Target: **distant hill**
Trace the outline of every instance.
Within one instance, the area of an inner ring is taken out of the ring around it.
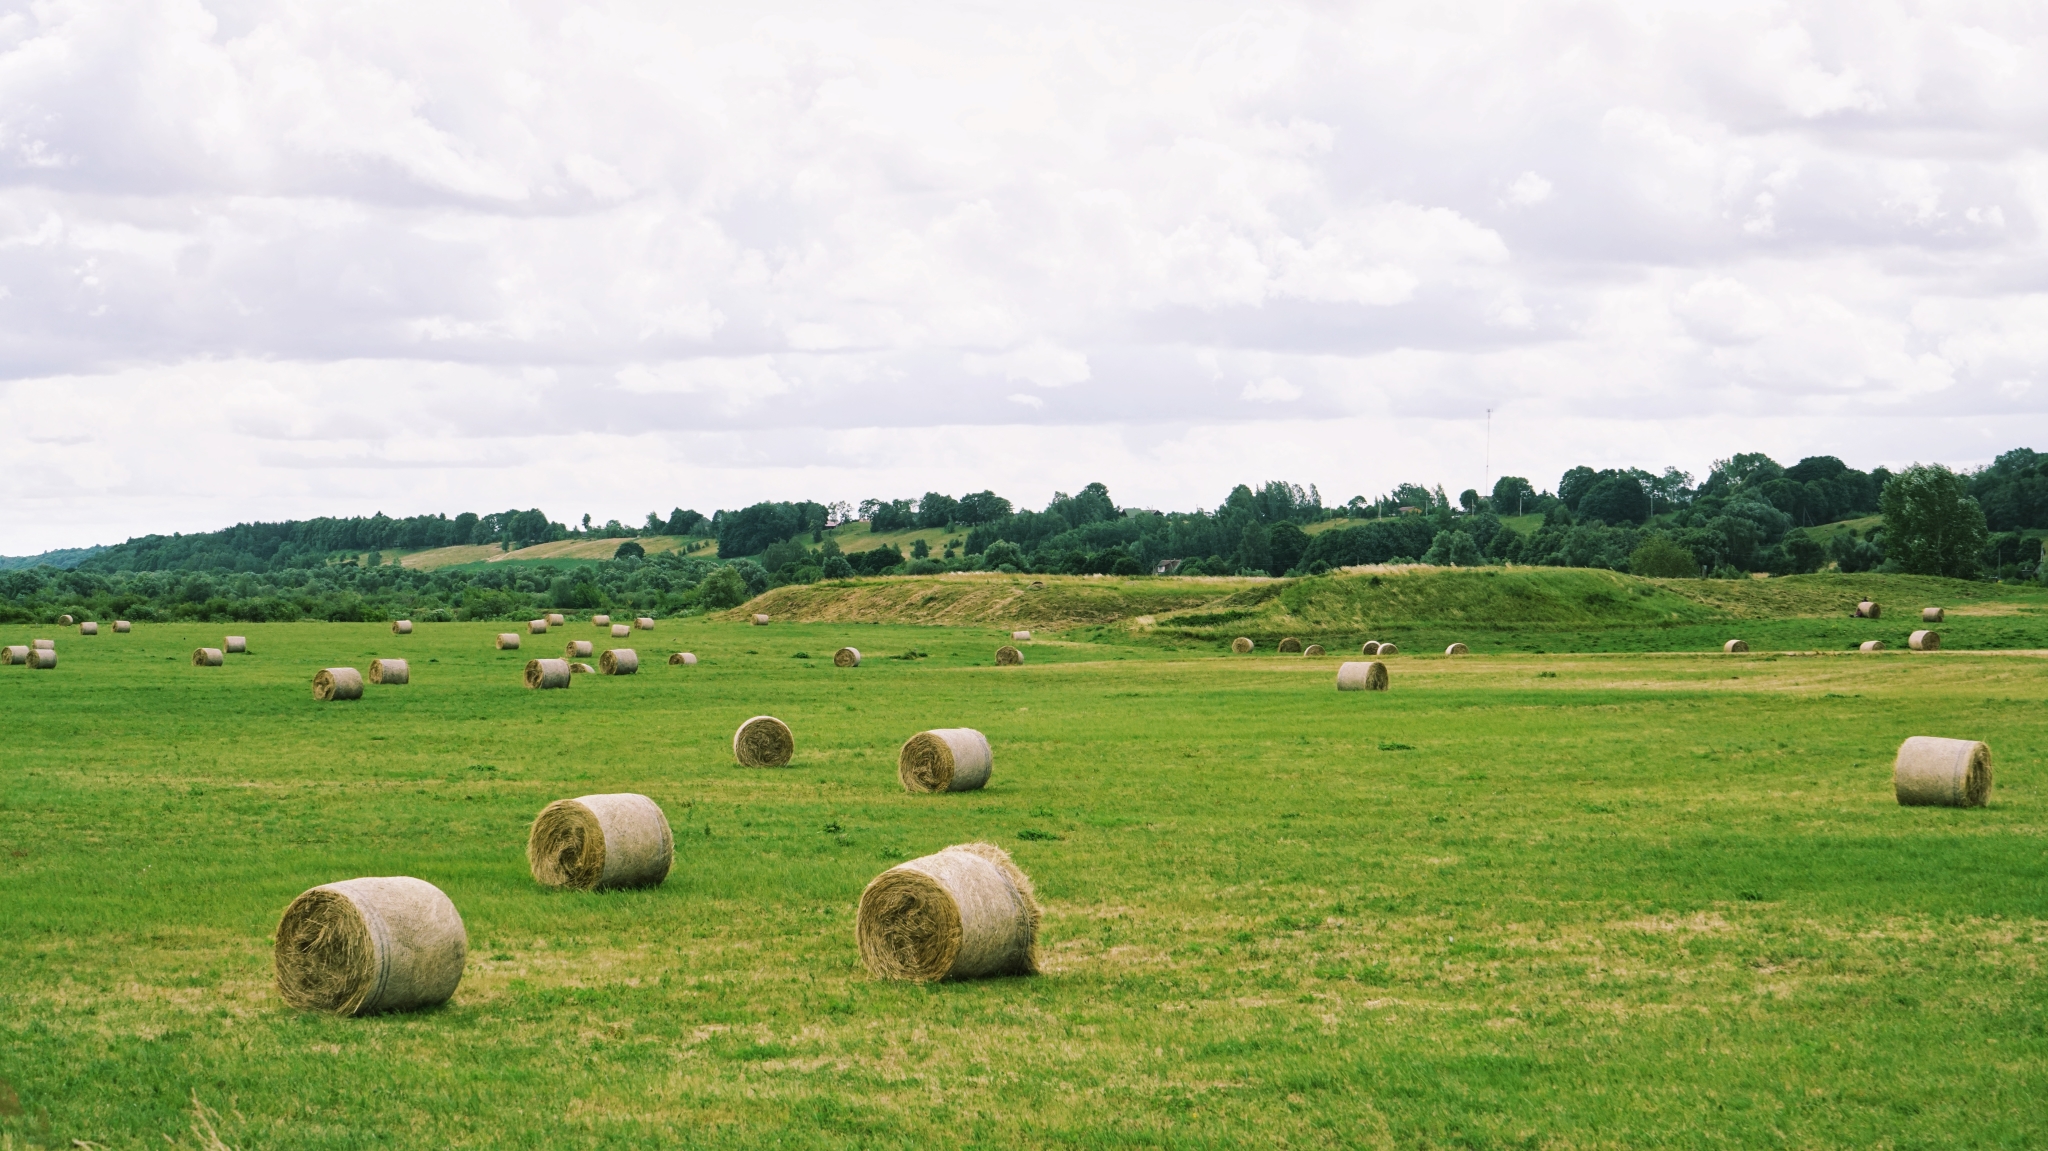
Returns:
[[[107,550],[106,546],[93,546],[88,548],[58,549],[32,556],[18,557],[0,556],[0,570],[15,570],[46,566],[67,570],[75,568],[82,562]]]

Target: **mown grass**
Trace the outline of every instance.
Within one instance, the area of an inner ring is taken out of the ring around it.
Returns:
[[[1024,668],[990,667],[999,629],[690,622],[633,638],[645,656],[688,647],[705,662],[535,694],[517,686],[522,659],[560,650],[561,632],[497,654],[488,624],[424,625],[404,639],[365,624],[246,625],[253,653],[207,671],[186,660],[218,627],[153,625],[93,640],[61,635],[57,672],[0,668],[0,1104],[0,1146],[192,1146],[192,1101],[218,1111],[221,1137],[239,1147],[740,1145],[745,1146],[2018,1147],[2048,1144],[2048,1002],[2041,971],[2048,869],[2043,660],[2029,655],[1397,657],[1389,694],[1334,693],[1334,659],[1230,658],[1162,643],[1033,642]],[[466,916],[471,964],[452,1004],[416,1015],[342,1021],[286,1011],[270,985],[269,934],[289,898],[316,882],[364,874],[415,874],[443,886]],[[924,987],[878,984],[858,968],[850,920],[861,885],[894,861],[975,837],[1003,843],[1035,879],[1046,902],[1043,976]],[[549,799],[604,790],[641,790],[663,804],[678,835],[677,868],[660,890],[598,896],[542,893],[524,871],[524,829]],[[1973,811],[1898,808],[1888,790],[1891,752],[1913,733],[1983,737],[1997,750],[1993,805]],[[996,777],[981,794],[912,798],[894,783],[894,748],[916,729],[943,724],[980,726],[996,745]],[[315,668],[397,653],[413,659],[414,683],[347,704],[316,705],[306,687]],[[731,729],[760,710],[791,722],[800,751],[790,770],[748,771],[730,764]],[[851,641],[868,657],[861,669],[833,669],[830,650]]]

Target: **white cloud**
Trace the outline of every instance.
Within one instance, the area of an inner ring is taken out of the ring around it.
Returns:
[[[1520,207],[1530,206],[1541,203],[1549,199],[1553,191],[1552,183],[1534,171],[1525,171],[1516,177],[1508,186],[1503,197],[1504,203]]]
[[[1295,401],[1303,395],[1302,389],[1282,377],[1274,376],[1246,384],[1240,395],[1244,400],[1268,404]]]
[[[982,376],[998,376],[1009,381],[1025,381],[1047,388],[1059,388],[1089,380],[1092,374],[1087,355],[1057,346],[1041,338],[1024,347],[996,355],[968,354],[961,361],[968,372]]]

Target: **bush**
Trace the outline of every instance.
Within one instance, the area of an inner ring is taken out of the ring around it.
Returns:
[[[1652,533],[1629,556],[1629,571],[1635,575],[1656,578],[1686,578],[1699,576],[1700,566],[1694,554],[1661,533]]]
[[[715,610],[726,610],[737,606],[750,598],[746,583],[738,571],[729,566],[720,568],[709,575],[698,587],[698,601],[706,607]]]
[[[613,559],[623,559],[631,557],[645,558],[645,548],[635,540],[627,540],[619,545],[613,554]]]
[[[842,555],[835,554],[826,557],[822,566],[823,577],[827,579],[842,579],[851,578],[854,574],[853,568],[847,559]]]

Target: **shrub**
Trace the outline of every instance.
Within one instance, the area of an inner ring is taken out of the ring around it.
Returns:
[[[1651,533],[1629,556],[1629,571],[1634,575],[1658,578],[1676,578],[1697,577],[1700,566],[1693,553],[1661,533]]]

